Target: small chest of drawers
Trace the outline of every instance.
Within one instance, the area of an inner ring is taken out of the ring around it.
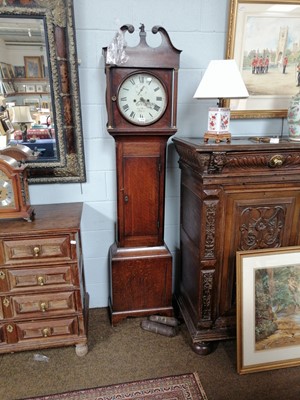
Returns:
[[[88,295],[85,289],[84,272],[82,258],[80,230],[80,224],[82,209],[82,203],[43,205],[35,206],[35,219],[31,222],[20,220],[0,221],[0,353],[73,345],[76,345],[76,354],[83,357],[87,352]]]

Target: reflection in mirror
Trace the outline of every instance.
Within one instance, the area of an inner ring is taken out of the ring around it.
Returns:
[[[6,109],[8,118],[12,122],[14,131],[9,134],[8,144],[12,145],[20,143],[27,146],[35,152],[36,161],[57,160],[56,136],[51,95],[51,83],[49,79],[49,61],[47,57],[44,22],[43,18],[16,18],[2,17],[0,21],[0,90],[2,106]]]
[[[73,14],[73,0],[54,0],[50,2],[43,0],[29,0],[24,3],[18,0],[10,0],[8,5],[0,5],[0,105],[5,118],[9,120],[11,128],[8,135],[9,144],[13,146],[17,143],[28,146],[34,153],[34,157],[29,162],[29,183],[68,182],[85,182],[85,170],[79,93],[78,71]]]

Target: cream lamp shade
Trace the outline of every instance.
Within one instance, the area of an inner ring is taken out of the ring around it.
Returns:
[[[31,123],[30,124],[34,122],[31,116],[30,110],[29,106],[16,106],[12,108],[13,112],[12,122],[14,123],[18,123],[20,124],[20,128],[22,132],[22,140],[23,142],[27,142],[27,123]]]
[[[229,143],[231,139],[231,134],[229,133],[230,109],[220,107],[222,99],[245,98],[249,97],[249,94],[235,60],[228,59],[230,60],[211,60],[193,97],[197,99],[218,99],[217,107],[210,108],[208,118],[208,130],[204,135],[205,142],[207,142],[209,138],[213,138],[217,142],[218,142],[225,138]]]
[[[14,106],[16,107],[12,107],[13,114],[12,119],[12,123],[30,123],[34,122],[31,116],[30,110],[29,106]]]

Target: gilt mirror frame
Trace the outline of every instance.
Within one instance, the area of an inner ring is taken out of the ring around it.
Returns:
[[[74,20],[73,0],[0,0],[0,17],[42,18],[44,22],[48,54],[50,86],[53,105],[58,157],[54,160],[28,162],[29,178],[29,183],[66,183],[85,182],[86,180],[80,101],[78,74],[78,66]]]
[[[242,75],[250,95],[248,99],[223,100],[222,105],[231,108],[231,119],[250,118],[286,118],[291,97],[298,93],[297,86],[292,76],[296,64],[292,53],[285,76],[282,72],[282,60],[286,54],[282,51],[279,59],[280,36],[281,32],[279,24],[284,21],[289,28],[288,36],[295,34],[295,23],[300,26],[300,8],[299,0],[230,0],[226,55],[226,59],[235,59]],[[277,72],[271,83],[271,73],[259,76],[251,73],[251,60],[255,53],[262,58],[267,58],[265,52],[269,54],[270,65],[269,72]],[[261,78],[260,82],[254,81],[255,77]],[[266,42],[269,46],[263,47]],[[288,11],[285,6],[290,6]],[[286,45],[285,51],[289,50]],[[265,22],[263,28],[263,19]],[[264,44],[261,39],[264,38]]]

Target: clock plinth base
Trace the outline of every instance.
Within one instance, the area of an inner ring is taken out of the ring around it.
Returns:
[[[229,143],[231,142],[231,134],[228,132],[219,133],[217,132],[205,132],[204,137],[204,142],[206,143],[210,140],[208,139],[212,139],[216,142],[214,143],[220,143],[221,141],[226,139],[226,142]]]
[[[26,210],[17,211],[7,212],[1,212],[0,214],[0,218],[4,220],[8,219],[22,219],[28,222],[32,222],[32,221],[34,218],[34,209],[31,207],[30,207]]]
[[[111,285],[110,304],[110,314],[112,326],[116,324],[127,317],[140,317],[155,314],[166,316],[173,316],[172,297],[172,256],[166,246],[123,248],[118,248],[115,243],[110,250]]]

